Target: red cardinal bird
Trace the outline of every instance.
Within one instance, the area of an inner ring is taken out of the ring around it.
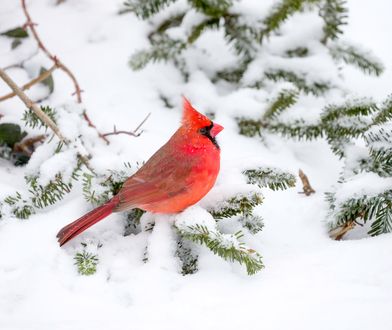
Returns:
[[[183,103],[183,115],[182,124],[166,144],[161,147],[136,173],[127,179],[119,193],[106,203],[96,208],[70,224],[61,229],[57,235],[60,246],[64,244],[90,227],[114,212],[126,211],[137,208],[156,213],[177,213],[196,203],[208,193],[215,183],[220,167],[220,149],[215,137],[223,128],[195,110],[185,97]]]

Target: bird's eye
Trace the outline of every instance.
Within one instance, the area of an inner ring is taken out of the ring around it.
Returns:
[[[205,135],[208,133],[209,127],[204,127],[199,129],[200,134]]]

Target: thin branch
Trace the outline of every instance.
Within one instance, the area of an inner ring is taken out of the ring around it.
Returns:
[[[117,135],[122,134],[129,135],[134,137],[138,137],[144,132],[142,131],[138,133],[138,132],[143,125],[147,120],[150,117],[151,113],[148,113],[148,114],[136,128],[134,131],[122,131],[124,130],[117,131],[116,126],[114,126],[113,132],[111,132],[103,134],[103,136]]]
[[[60,140],[62,142],[67,146],[71,143],[64,137],[59,129],[49,116],[48,116],[26,95],[8,75],[4,70],[0,69],[0,78],[10,87],[26,106],[27,108],[32,110],[45,125],[49,127]],[[90,167],[89,162],[87,157],[82,155],[78,154],[79,159],[90,171],[94,173],[93,169]]]
[[[341,240],[345,234],[351,230],[355,227],[356,223],[355,221],[349,221],[343,225],[333,229],[329,232],[330,237],[336,240]]]
[[[100,133],[96,127],[95,124],[93,124],[91,120],[87,114],[85,110],[83,113],[84,120],[85,119],[87,121],[88,125],[96,130],[100,138],[101,138],[108,144],[110,144],[110,141],[106,138],[105,134]]]
[[[20,86],[20,90],[24,91],[30,88],[34,85],[48,78],[57,67],[55,63],[49,70],[45,71],[40,75],[32,80],[21,87]],[[1,97],[0,98],[0,102],[4,101],[15,96],[16,96],[16,92],[12,92],[8,94]]]
[[[75,88],[73,95],[76,95],[77,101],[79,103],[83,102],[82,101],[81,93],[82,91],[76,78],[69,68],[47,49],[40,38],[35,28],[36,24],[32,20],[27,8],[26,4],[26,0],[21,0],[21,4],[25,15],[27,20],[24,25],[24,29],[28,27],[31,31],[34,38],[37,42],[38,46],[47,56],[49,58],[62,70],[69,76],[73,83]]]
[[[82,104],[82,98],[81,93],[83,92],[75,76],[69,68],[56,56],[51,53],[45,46],[39,36],[35,28],[36,24],[32,20],[27,8],[26,4],[26,0],[21,0],[21,4],[27,21],[24,25],[24,28],[29,28],[31,31],[33,36],[37,43],[39,48],[45,53],[48,58],[52,60],[57,67],[67,74],[72,81],[74,85],[75,90],[72,95],[76,95],[77,102]],[[92,122],[85,111],[83,115],[86,121],[87,121],[89,126],[96,129],[100,137],[108,144],[110,143],[108,139],[102,134],[98,131],[96,127]]]
[[[0,68],[0,76],[5,82],[23,102],[27,107],[27,108],[32,110],[37,115],[39,119],[49,127],[58,137],[61,141],[67,143],[67,142],[55,123],[53,122],[51,118],[44,113],[16,84],[8,75],[8,74]]]
[[[307,177],[301,169],[299,171],[299,176],[302,182],[303,186],[303,192],[300,193],[304,193],[307,196],[312,195],[310,194],[315,193],[315,191],[311,186],[309,181]]]

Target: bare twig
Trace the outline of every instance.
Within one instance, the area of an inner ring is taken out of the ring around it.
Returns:
[[[69,76],[73,83],[75,88],[73,95],[76,95],[77,100],[78,104],[82,102],[82,98],[81,95],[82,91],[76,78],[69,68],[46,48],[39,36],[35,28],[36,24],[32,20],[27,8],[26,4],[26,0],[21,0],[21,4],[25,15],[27,20],[25,24],[24,23],[24,28],[29,28],[34,38],[37,42],[38,46],[47,56],[49,58],[63,71]]]
[[[302,182],[303,186],[303,192],[299,192],[302,193],[303,193],[307,196],[312,195],[310,194],[315,193],[315,191],[311,186],[309,181],[307,177],[301,169],[299,169],[299,176]]]
[[[129,136],[137,137],[139,136],[144,132],[142,131],[138,133],[138,132],[143,125],[147,120],[151,114],[152,113],[149,113],[136,128],[134,131],[122,131],[124,130],[117,131],[116,126],[114,126],[113,132],[111,132],[103,134],[103,136],[117,135],[122,134],[131,135]]]
[[[82,104],[82,98],[81,94],[83,92],[75,76],[69,68],[56,56],[51,53],[46,47],[43,43],[37,32],[35,28],[36,24],[32,20],[27,8],[26,4],[26,0],[21,0],[21,4],[27,21],[24,25],[24,28],[29,28],[40,49],[45,53],[48,58],[52,60],[57,67],[67,74],[72,81],[74,85],[75,90],[72,95],[76,95],[77,102]],[[89,126],[93,128],[97,129],[95,125],[94,125],[89,117],[85,111],[82,117],[87,121]],[[108,139],[102,134],[97,130],[99,136],[108,144],[110,143]]]
[[[355,221],[349,221],[343,225],[333,229],[329,232],[330,237],[336,240],[341,240],[346,233],[351,230],[355,227],[356,223]]]
[[[89,126],[95,129],[96,129],[97,132],[100,138],[101,138],[108,144],[110,144],[110,141],[106,138],[105,134],[100,133],[96,127],[92,122],[88,115],[87,114],[85,110],[83,113],[83,116],[85,120],[86,120]]]
[[[21,87],[19,89],[23,91],[26,90],[30,88],[34,85],[48,78],[57,67],[55,63],[49,70],[45,71],[40,75],[32,80]],[[4,101],[15,96],[16,96],[16,92],[12,92],[8,94],[1,97],[0,98],[0,102]]]
[[[4,80],[4,81],[15,93],[22,101],[26,106],[27,108],[32,110],[45,125],[49,127],[60,140],[62,142],[66,145],[68,145],[71,143],[64,137],[59,129],[49,116],[48,116],[24,93],[8,75],[4,70],[0,69],[0,78]],[[89,162],[87,157],[80,154],[77,155],[79,159],[88,169],[94,173],[93,169],[90,167]]]
[[[5,82],[23,102],[27,107],[27,108],[32,110],[38,117],[44,123],[58,136],[61,141],[66,142],[64,137],[56,125],[49,116],[48,116],[30,99],[27,96],[16,84],[8,75],[8,74],[0,68],[0,76]]]

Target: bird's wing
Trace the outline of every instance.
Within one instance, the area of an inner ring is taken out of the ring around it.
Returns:
[[[115,210],[122,211],[136,207],[163,201],[171,198],[188,190],[188,184],[187,179],[195,165],[196,159],[192,157],[187,157],[183,160],[178,153],[157,152],[143,167],[126,181],[123,187],[118,194],[119,198],[119,203]]]

